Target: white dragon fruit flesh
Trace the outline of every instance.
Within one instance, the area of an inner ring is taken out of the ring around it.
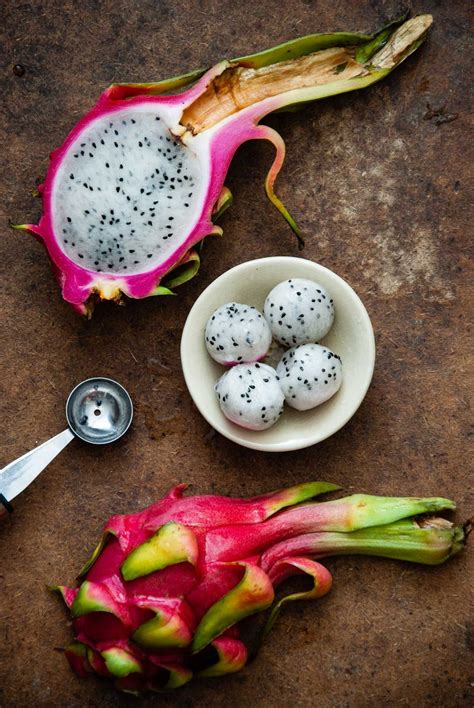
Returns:
[[[333,396],[340,388],[342,381],[342,366],[340,357],[327,348],[317,344],[310,343],[291,348],[283,356],[276,370],[287,405],[301,411],[313,408],[323,403]]]
[[[260,360],[266,355],[272,341],[271,331],[263,315],[254,306],[231,302],[220,306],[210,317],[205,328],[205,340],[207,351],[214,360],[223,365],[233,365],[241,363],[252,363]]]
[[[266,364],[256,363],[252,364],[242,364],[235,366],[225,373],[215,384],[215,390],[221,410],[228,419],[239,426],[256,431],[267,429],[276,423],[284,410],[284,396],[274,369]]]
[[[90,314],[97,299],[118,300],[170,294],[172,288],[191,278],[199,269],[199,257],[193,247],[208,235],[223,232],[214,222],[231,202],[231,194],[223,184],[235,151],[244,141],[258,139],[270,141],[277,151],[265,183],[267,195],[299,237],[297,225],[272,189],[284,159],[285,143],[274,129],[259,122],[272,111],[368,86],[386,76],[419,46],[433,20],[428,14],[405,21],[402,17],[372,36],[355,33],[316,34],[294,40],[257,54],[220,63],[207,71],[199,70],[155,83],[115,84],[105,90],[92,110],[81,119],[52,156],[44,184],[38,187],[44,208],[39,223],[15,226],[36,235],[46,247],[66,301],[82,314]]]
[[[273,288],[266,298],[264,308],[264,314],[274,338],[284,346],[293,346],[319,341],[329,332],[334,320],[334,303],[326,289],[322,285],[310,280],[297,278],[293,278],[282,282]]]

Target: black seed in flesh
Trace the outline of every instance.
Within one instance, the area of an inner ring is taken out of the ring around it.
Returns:
[[[52,198],[54,231],[68,235],[59,239],[60,245],[72,261],[96,271],[139,273],[165,260],[188,235],[198,217],[201,190],[195,188],[200,182],[200,162],[191,150],[169,136],[169,130],[162,118],[154,113],[156,106],[148,110],[131,109],[115,114],[113,120],[103,117],[89,125],[69,151],[60,168]],[[164,138],[168,146],[162,155],[157,155],[157,147]],[[135,228],[120,232],[120,222]],[[102,211],[116,215],[113,219],[99,216]],[[161,175],[163,183],[154,182],[155,173]],[[118,256],[110,261],[111,246]],[[133,260],[127,255],[132,247],[134,254]],[[107,133],[112,133],[113,142],[107,140]],[[144,222],[137,215],[150,217]],[[123,254],[117,242],[119,238]],[[98,239],[100,231],[102,244]]]

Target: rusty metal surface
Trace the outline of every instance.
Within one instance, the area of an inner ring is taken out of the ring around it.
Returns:
[[[3,5],[4,63],[2,90],[5,118],[1,134],[2,286],[1,462],[6,463],[63,428],[63,403],[73,384],[96,373],[116,378],[130,389],[137,408],[132,434],[112,448],[96,450],[74,442],[17,501],[15,514],[0,525],[0,706],[104,706],[137,704],[98,679],[77,680],[54,648],[64,646],[71,633],[63,607],[45,590],[48,583],[71,580],[97,540],[103,522],[113,513],[133,511],[151,502],[178,481],[192,482],[194,491],[249,495],[314,477],[339,482],[345,489],[387,494],[447,495],[459,501],[458,520],[473,512],[468,454],[469,308],[468,252],[470,228],[468,182],[472,156],[468,156],[469,2],[414,1],[413,12],[433,12],[436,22],[427,45],[385,81],[368,90],[320,102],[299,112],[269,118],[287,141],[287,161],[276,186],[307,236],[306,256],[329,266],[348,280],[361,295],[371,315],[377,337],[378,357],[373,384],[361,409],[341,432],[318,446],[296,453],[273,455],[242,449],[212,434],[187,395],[179,364],[179,338],[188,310],[202,289],[227,268],[252,257],[299,253],[286,224],[265,199],[261,185],[272,155],[270,148],[249,143],[236,155],[228,181],[236,200],[223,219],[224,239],[206,243],[201,274],[175,297],[99,307],[90,323],[80,320],[62,301],[43,248],[30,237],[9,230],[6,223],[37,219],[40,205],[29,195],[37,177],[45,174],[48,153],[112,80],[154,80],[214,62],[223,56],[243,54],[307,32],[343,29],[370,31],[398,12],[398,2],[303,1],[244,3],[227,0],[184,2],[8,1]],[[432,569],[376,559],[345,558],[330,562],[335,588],[324,600],[287,609],[254,663],[237,676],[194,683],[172,696],[144,699],[143,705],[184,706],[370,706],[472,706],[474,628],[469,550],[442,567]]]

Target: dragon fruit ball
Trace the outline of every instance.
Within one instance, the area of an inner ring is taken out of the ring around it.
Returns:
[[[289,406],[301,411],[313,408],[323,403],[333,396],[340,388],[342,381],[342,366],[340,357],[329,349],[317,344],[310,343],[290,348],[283,356],[276,370],[286,402]]]
[[[293,278],[280,283],[272,289],[266,299],[264,307],[264,314],[274,338],[283,345],[289,347],[319,341],[329,332],[334,320],[334,308],[333,301],[326,289],[322,285],[310,280],[297,278]]]
[[[264,317],[255,307],[240,303],[230,302],[219,307],[210,317],[205,328],[205,340],[207,351],[214,360],[223,365],[233,365],[243,363],[252,363],[260,360],[265,356],[270,346],[272,339],[271,331]]]
[[[215,390],[221,410],[227,419],[240,426],[252,430],[259,431],[269,428],[277,422],[284,409],[284,395],[280,386],[275,369],[265,364],[259,363],[252,364],[239,364],[228,371],[215,383]]]

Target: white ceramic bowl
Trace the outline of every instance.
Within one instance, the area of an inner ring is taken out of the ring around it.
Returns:
[[[342,278],[323,266],[301,258],[276,256],[245,262],[227,271],[210,284],[197,299],[188,316],[183,331],[181,343],[181,360],[186,383],[196,406],[210,425],[222,435],[239,444],[256,450],[280,452],[301,449],[322,441],[340,429],[354,414],[364,398],[372,378],[375,359],[375,346],[373,330],[367,311],[356,293]],[[343,381],[340,389],[328,402],[302,413],[287,406],[279,421],[269,429],[262,431],[250,431],[231,423],[221,412],[214,390],[214,382],[227,370],[212,359],[207,352],[204,339],[204,332],[208,317],[222,304],[233,301],[253,305],[263,312],[264,301],[271,289],[280,282],[290,278],[306,278],[318,282],[328,290],[335,303],[335,320],[332,328],[322,342],[342,357]]]

